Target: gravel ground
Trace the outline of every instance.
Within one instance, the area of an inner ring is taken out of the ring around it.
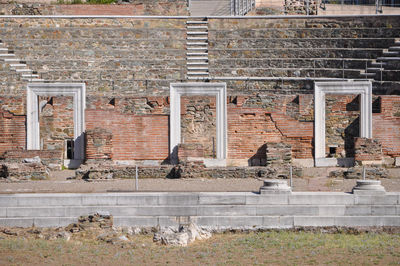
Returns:
[[[59,171],[52,174],[51,180],[37,181],[24,181],[11,183],[7,182],[0,182],[0,193],[69,193],[73,192],[80,193],[113,192],[136,192],[135,181],[131,179],[127,180],[123,179],[119,180],[102,180],[89,182],[82,180],[72,180],[67,178],[74,176],[74,171]],[[260,179],[246,178],[248,179],[139,179],[139,191],[184,191],[188,192],[199,191],[221,192],[232,191],[258,191],[264,182]],[[337,191],[350,192],[357,180],[335,179],[324,177],[310,178],[293,179],[293,191]],[[381,179],[383,185],[387,191],[400,191],[400,176],[399,178]]]

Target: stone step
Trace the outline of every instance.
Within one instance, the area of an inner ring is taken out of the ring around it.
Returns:
[[[195,20],[197,21],[187,21],[186,24],[208,24],[208,21],[204,20],[199,21]]]
[[[0,47],[0,52],[8,52],[8,48],[4,48]]]
[[[7,54],[0,54],[0,58],[11,58],[15,57],[15,54],[9,54],[5,53]]]
[[[389,61],[396,60],[400,60],[400,57],[379,57],[375,60],[380,61]]]
[[[400,46],[391,46],[393,47],[389,47],[388,51],[389,49],[389,51],[393,50],[396,51],[400,51]]]
[[[187,62],[188,67],[189,66],[200,65],[208,65],[208,62]]]
[[[206,42],[187,42],[187,46],[206,46],[209,44]]]
[[[374,67],[376,66],[379,67],[387,65],[387,63],[385,62],[371,62],[370,65]]]
[[[201,40],[208,41],[208,37],[207,36],[203,37],[197,37],[187,36],[187,40]]]
[[[384,68],[374,67],[368,67],[366,70],[366,72],[371,72],[384,71]]]
[[[197,56],[192,56],[194,57],[188,57],[187,59],[188,61],[191,60],[189,61],[196,60],[194,61],[203,60],[208,62],[208,58],[207,56],[203,57]]]
[[[6,62],[10,63],[13,62],[20,62],[21,60],[17,58],[4,58],[3,60]]]
[[[208,30],[208,26],[187,26],[187,29],[201,29]]]
[[[187,32],[188,37],[189,35],[191,36],[204,35],[208,35],[208,32],[196,31],[192,31],[194,32]]]
[[[39,75],[37,74],[22,74],[21,77],[24,78],[39,78]]]
[[[191,71],[200,70],[200,71],[202,70],[206,72],[208,72],[208,67],[198,67],[188,66],[187,69]]]
[[[208,56],[208,53],[206,52],[189,52],[188,51],[187,56]]]
[[[204,50],[202,51],[206,50],[205,51],[209,49],[206,47],[187,47],[187,50],[192,50],[190,51],[195,50]]]
[[[376,73],[369,73],[361,72],[360,75],[366,77],[375,77],[376,75]]]
[[[209,72],[201,71],[203,72],[197,71],[199,72],[195,71],[194,71],[187,72],[187,75],[190,76],[208,76],[209,74]]]
[[[23,69],[15,69],[16,72],[25,72],[23,73],[28,72],[34,72],[30,69],[25,69],[27,68]]]
[[[198,226],[211,227],[217,227],[231,229],[256,228],[274,228],[278,229],[300,227],[330,227],[334,226],[345,227],[358,227],[367,226],[371,227],[382,226],[400,226],[400,220],[398,215],[379,216],[368,216],[364,215],[352,216],[320,216],[298,215],[300,216],[286,215],[281,216],[275,215],[263,215],[257,216],[251,215],[221,216],[211,215],[209,216],[198,216],[194,217]],[[0,218],[0,226],[9,227],[63,227],[73,223],[77,223],[79,217],[66,217],[49,216],[45,217],[7,218]],[[157,227],[180,226],[175,216],[131,216],[126,215],[122,216],[113,216],[114,226],[151,227]]]
[[[14,68],[23,68],[27,66],[28,65],[19,63],[17,64],[13,63],[9,65]]]
[[[229,217],[247,215],[251,216],[254,215],[263,216],[284,215],[306,215],[311,217],[328,215],[343,216],[361,216],[378,214],[384,216],[396,215],[397,213],[394,205],[389,205],[377,204],[364,206],[362,205],[320,205],[322,204],[306,205],[302,204],[296,205],[286,205],[283,209],[281,205],[270,205],[266,204],[246,205],[168,205],[148,205],[144,204],[143,206],[134,205],[118,206],[114,205],[84,206],[55,206],[33,207],[0,207],[0,218],[15,218],[32,217],[32,218],[57,216],[58,217],[77,217],[97,212],[107,212],[114,216],[133,216],[137,217],[146,216],[221,216]]]
[[[32,82],[45,82],[45,79],[35,78],[22,78],[22,80]]]
[[[384,50],[382,54],[385,56],[395,56],[399,55],[399,52],[395,51],[392,51]]]

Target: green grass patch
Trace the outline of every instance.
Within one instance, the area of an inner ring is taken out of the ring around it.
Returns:
[[[41,239],[25,239],[14,237],[0,240],[0,265],[21,264],[37,265],[50,264],[64,265],[89,264],[119,264],[123,265],[134,264],[164,265],[168,264],[179,265],[263,265],[268,264],[289,265],[349,265],[398,265],[400,261],[400,234],[374,233],[346,234],[342,233],[330,234],[306,232],[278,231],[272,232],[258,232],[233,234],[229,233],[216,235],[205,241],[198,241],[186,247],[171,247],[163,246],[153,243],[151,235],[144,236],[140,235],[131,237],[131,242],[125,245],[118,244],[114,245],[91,239],[74,237],[69,241],[59,240],[49,241]]]

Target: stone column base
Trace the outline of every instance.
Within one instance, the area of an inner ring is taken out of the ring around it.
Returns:
[[[271,194],[269,193],[275,194],[273,193],[280,194],[291,193],[291,187],[288,186],[286,180],[276,179],[266,179],[268,180],[264,180],[264,184],[261,188],[260,186],[260,194]]]
[[[357,180],[356,186],[353,188],[352,192],[355,194],[384,194],[386,193],[385,188],[381,185],[381,181],[377,180]]]

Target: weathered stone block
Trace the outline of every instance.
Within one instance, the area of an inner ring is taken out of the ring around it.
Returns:
[[[379,140],[375,139],[365,138],[356,137],[358,138],[355,138],[354,150],[355,154],[355,159],[356,163],[361,164],[363,164],[363,162],[378,163],[378,162],[382,163],[383,154],[382,149],[382,145]]]

